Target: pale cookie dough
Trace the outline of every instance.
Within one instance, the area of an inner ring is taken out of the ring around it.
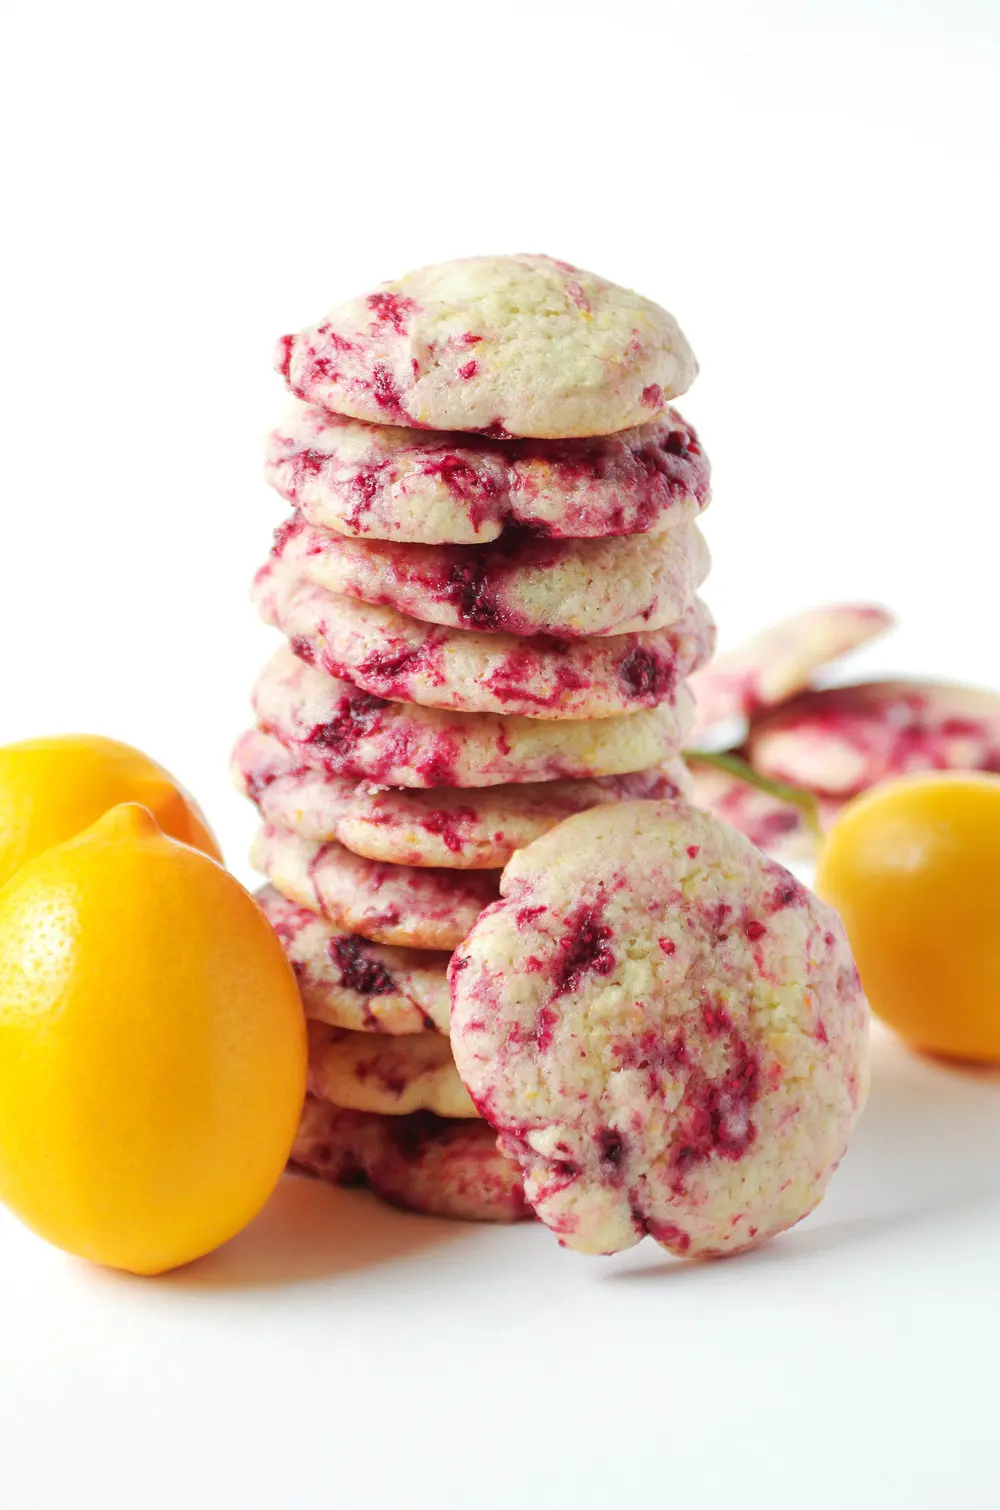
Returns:
[[[600,277],[544,255],[472,257],[422,268],[331,310],[319,323],[280,340],[274,362],[295,395],[330,410],[370,422],[529,437],[573,437],[614,433],[655,416],[669,399],[685,392],[698,372],[695,358],[674,317],[655,303]]]
[[[597,777],[639,771],[677,755],[690,726],[694,705],[683,687],[674,702],[616,718],[564,722],[480,714],[465,714],[386,701],[361,691],[354,685],[319,672],[283,646],[265,667],[253,690],[254,711],[260,726],[286,744],[303,766],[392,786],[421,789],[442,787],[478,788],[506,783]]]
[[[354,934],[344,933],[313,912],[290,901],[270,886],[257,893],[256,901],[276,931],[296,975],[306,1016],[329,1025],[357,1031],[403,1036],[426,1032],[449,1033],[450,1002],[446,975],[450,954],[380,945]]]
[[[342,1109],[308,1095],[291,1157],[291,1167],[336,1184],[366,1183],[382,1200],[422,1214],[460,1220],[506,1223],[531,1218],[517,1166],[499,1154],[493,1130],[481,1122],[446,1120],[427,1113],[391,1117]]]
[[[750,760],[763,773],[837,797],[851,796],[890,776],[938,770],[1000,771],[1000,694],[948,683],[895,680],[812,691],[781,707],[752,727],[747,747]]]
[[[277,530],[272,556],[299,577],[333,593],[390,608],[421,621],[459,629],[520,636],[550,634],[570,638],[604,636],[662,628],[685,617],[711,565],[707,544],[695,525],[660,535],[584,541],[553,541],[509,530],[495,546],[479,547],[406,545],[350,539],[294,516]]]
[[[584,441],[491,441],[480,437],[436,434],[388,425],[369,425],[307,405],[296,405],[266,441],[266,480],[314,525],[331,528],[344,535],[395,542],[484,544],[515,526],[525,526],[545,537],[578,539],[658,533],[693,521],[710,503],[710,465],[694,430],[674,408],[637,428]]]
[[[742,647],[717,657],[690,679],[696,702],[696,736],[732,718],[744,719],[780,703],[809,686],[817,673],[855,648],[859,648],[892,627],[895,617],[879,605],[834,605],[804,611],[761,633]]]
[[[481,910],[497,898],[499,872],[430,869],[381,864],[356,855],[338,843],[316,844],[289,832],[265,825],[258,832],[252,846],[251,863],[276,890],[293,902],[314,911],[345,933],[358,934],[377,943],[431,950],[452,949],[462,940]]]
[[[486,911],[452,961],[452,1047],[460,1073],[482,1115],[498,1130],[500,1150],[521,1163],[528,1202],[564,1243],[583,1252],[606,1253],[632,1246],[648,1233],[677,1255],[724,1254],[755,1245],[800,1220],[819,1202],[865,1100],[868,1074],[868,1010],[837,914],[731,829],[680,802],[622,804],[576,816],[515,856],[503,875],[501,902]]]
[[[479,1117],[457,1073],[447,1037],[429,1034],[406,1037],[395,1037],[352,1032],[309,1021],[309,1090],[313,1095],[347,1109],[391,1115],[405,1115],[424,1110],[446,1118],[473,1119]]]
[[[265,822],[315,842],[337,841],[358,855],[392,864],[467,869],[500,869],[514,852],[572,814],[603,803],[644,798],[666,798],[686,793],[690,786],[687,769],[680,758],[633,775],[472,789],[443,788],[416,790],[386,788],[302,766],[296,756],[272,736],[253,729],[241,737],[233,751],[232,770],[238,788],[256,804]]]
[[[716,626],[700,599],[678,624],[646,633],[567,641],[541,637],[526,640],[503,634],[486,634],[425,624],[384,607],[378,607],[333,594],[301,580],[275,562],[258,571],[253,596],[261,616],[288,637],[296,654],[333,676],[347,679],[373,696],[455,711],[494,713],[544,719],[599,719],[673,701],[683,678],[711,657]]]

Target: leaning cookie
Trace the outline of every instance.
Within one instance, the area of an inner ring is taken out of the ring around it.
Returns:
[[[716,629],[708,609],[699,599],[678,623],[651,632],[567,641],[542,636],[526,640],[516,636],[449,629],[329,592],[301,580],[277,562],[269,562],[256,575],[253,598],[263,618],[286,634],[297,654],[334,677],[346,678],[373,696],[464,712],[481,712],[547,719],[593,719],[619,715],[673,700],[682,679],[712,656]]]
[[[356,934],[345,933],[314,912],[287,899],[269,885],[256,894],[256,901],[274,928],[296,976],[306,1016],[329,1025],[357,1031],[406,1036],[424,1032],[449,1033],[450,1002],[446,977],[450,954],[376,944]]]
[[[686,392],[697,372],[695,357],[672,315],[652,302],[605,279],[544,255],[473,257],[426,267],[331,310],[319,323],[280,340],[275,363],[293,393],[328,410],[374,423],[533,437],[603,436],[641,423],[661,412],[667,399]]]
[[[759,634],[739,649],[720,655],[691,678],[697,713],[695,736],[729,720],[751,718],[760,711],[779,704],[811,685],[816,673],[890,629],[895,621],[891,613],[877,605],[843,604],[803,611]]]
[[[524,527],[542,537],[577,540],[659,533],[688,524],[710,503],[710,467],[695,431],[673,408],[637,428],[584,441],[490,441],[479,437],[437,434],[387,425],[371,425],[298,404],[266,441],[265,479],[313,525],[333,529],[342,535],[391,542],[482,545]]]
[[[753,724],[747,746],[749,759],[762,773],[844,799],[892,776],[938,770],[1000,771],[1000,693],[948,683],[900,679],[824,689],[803,694]]]
[[[500,1135],[500,1149],[522,1166],[527,1199],[565,1245],[605,1254],[632,1246],[647,1233],[678,1255],[725,1254],[760,1243],[804,1217],[821,1199],[865,1100],[868,1072],[868,1010],[837,915],[731,829],[679,802],[622,804],[576,816],[516,856],[503,875],[502,900],[484,913],[452,961],[452,1042],[456,1063],[475,1104]]]
[[[497,898],[499,872],[418,868],[378,863],[357,855],[336,842],[317,844],[264,824],[254,837],[250,863],[286,898],[319,914],[341,931],[384,944],[427,950],[452,949],[461,941],[483,908]]]
[[[526,636],[548,634],[568,638],[604,636],[662,628],[685,617],[711,564],[707,544],[696,526],[681,527],[666,534],[598,540],[556,541],[508,530],[494,546],[431,546],[355,540],[293,517],[277,530],[272,555],[301,578],[333,593],[393,609],[412,618],[452,628]]]
[[[635,774],[589,780],[545,782],[476,789],[442,788],[419,790],[387,788],[303,766],[296,756],[272,736],[255,729],[243,735],[232,752],[232,771],[238,788],[256,804],[266,823],[319,844],[334,840],[365,858],[397,865],[459,869],[501,869],[518,850],[570,815],[603,803],[644,798],[666,798],[687,793],[690,785],[686,765],[679,758]]]
[[[612,718],[569,722],[497,715],[462,713],[386,700],[364,692],[355,685],[315,669],[283,645],[265,667],[252,691],[258,725],[290,749],[300,767],[406,789],[485,788],[501,784],[610,776],[639,771],[673,757],[682,746],[694,708],[686,689],[658,707]]]
[[[311,1021],[308,1025],[309,1049],[309,1090],[313,1095],[347,1109],[391,1115],[403,1115],[427,1110],[445,1118],[477,1118],[477,1113],[457,1073],[447,1037],[429,1034],[407,1037],[394,1037],[350,1032]]]
[[[426,1112],[394,1117],[346,1110],[309,1096],[306,1100],[291,1157],[291,1168],[302,1170],[335,1184],[367,1183],[382,1199],[411,1211],[450,1219],[502,1223],[530,1219],[533,1214],[525,1201],[518,1166],[498,1153],[494,1132],[482,1122],[443,1119]]]

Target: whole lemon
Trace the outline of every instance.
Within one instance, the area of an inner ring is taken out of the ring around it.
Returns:
[[[237,1233],[262,1207],[278,1180],[292,1145],[306,1086],[306,1032],[297,984],[276,936],[249,894],[215,861],[164,836],[146,809],[128,804],[114,808],[86,832],[28,862],[0,892],[0,1198],[31,1229],[71,1253],[117,1268],[150,1275],[198,1258]]]
[[[221,853],[199,807],[167,771],[138,750],[117,741],[94,735],[67,735],[23,741],[0,748],[0,886],[33,856],[80,833],[113,807],[124,802],[136,802],[149,809],[164,833],[221,860]]]
[[[941,773],[889,781],[847,806],[828,834],[818,864],[815,889],[841,913],[871,1009],[908,1042],[920,1049],[949,1056],[1000,1063],[1000,778],[989,774]]]

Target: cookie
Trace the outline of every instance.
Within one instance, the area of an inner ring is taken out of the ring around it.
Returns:
[[[378,1136],[378,1120],[373,1115],[337,1107],[307,1093],[294,1144],[290,1154],[288,1168],[290,1172],[308,1172],[334,1185],[354,1185],[364,1182],[363,1153],[367,1139],[369,1124],[374,1124],[374,1142]]]
[[[694,429],[673,409],[636,428],[586,441],[491,441],[482,437],[438,434],[387,425],[370,425],[298,404],[266,441],[265,475],[269,483],[311,523],[352,537],[427,544],[485,544],[518,525],[552,538],[587,539],[660,532],[692,521],[710,502],[710,466]]]
[[[296,654],[333,676],[347,679],[373,696],[464,712],[482,712],[548,719],[590,719],[618,715],[672,700],[681,680],[710,657],[714,644],[714,621],[699,600],[678,624],[646,633],[567,641],[540,636],[526,641],[510,635],[454,630],[408,618],[394,611],[336,595],[302,581],[274,562],[258,572],[253,595],[262,617],[288,637]]]
[[[672,315],[650,301],[603,278],[545,255],[472,257],[422,268],[331,310],[320,322],[279,342],[274,362],[293,394],[331,411],[375,423],[531,437],[600,436],[642,423],[663,409],[666,400],[686,392],[697,372],[695,357]]]
[[[474,1118],[478,1115],[458,1075],[447,1037],[431,1034],[403,1037],[350,1032],[313,1021],[309,1022],[309,1092],[342,1108],[398,1116],[426,1110],[447,1118]]]
[[[496,899],[499,876],[497,871],[466,871],[420,868],[382,864],[364,858],[336,843],[316,844],[289,832],[265,825],[258,831],[251,851],[251,864],[286,898],[324,917],[339,930],[385,944],[431,950],[452,949],[461,941],[482,909]]]
[[[630,1247],[648,1233],[677,1255],[724,1254],[754,1245],[798,1221],[817,1204],[843,1152],[866,1095],[868,1010],[837,914],[731,829],[678,800],[600,808],[573,818],[516,855],[503,875],[502,901],[485,912],[451,962],[452,1044],[456,1062],[474,1103],[500,1135],[499,1147],[522,1166],[527,1200],[569,1247],[600,1254]]]
[[[446,1120],[427,1113],[391,1117],[342,1109],[308,1095],[291,1157],[292,1166],[334,1183],[365,1183],[384,1200],[415,1212],[452,1219],[503,1223],[529,1219],[534,1215],[526,1204],[518,1167],[497,1152],[495,1134],[482,1122]]]
[[[302,766],[390,786],[422,789],[443,787],[478,788],[508,783],[599,777],[643,770],[674,756],[682,745],[692,717],[692,702],[684,687],[675,699],[654,709],[602,720],[563,722],[480,714],[465,714],[386,701],[312,668],[283,646],[266,666],[253,689],[254,710],[260,726],[287,746]]]
[[[800,808],[723,770],[689,757],[688,764],[693,787],[690,798],[693,805],[706,811],[746,836],[758,848],[791,862],[815,860],[819,842]],[[826,828],[834,819],[842,804],[834,801],[817,799],[817,815],[821,828]]]
[[[276,532],[273,556],[299,577],[333,593],[387,607],[423,622],[487,633],[529,636],[548,634],[571,638],[614,635],[662,628],[681,619],[691,607],[711,564],[707,544],[695,525],[660,535],[577,541],[555,541],[509,529],[494,546],[479,547],[408,545],[351,539],[293,517]]]
[[[686,765],[679,759],[634,775],[475,789],[438,788],[430,790],[389,789],[305,767],[276,738],[253,729],[240,738],[233,752],[232,769],[238,788],[256,804],[265,822],[320,844],[334,839],[355,853],[385,863],[464,869],[500,869],[513,853],[568,816],[601,803],[643,798],[664,798],[682,794],[690,788]]]
[[[317,914],[288,900],[272,887],[264,887],[255,898],[278,935],[297,978],[306,1016],[329,1025],[357,1031],[403,1036],[426,1032],[449,1033],[450,1004],[446,975],[450,954],[380,945],[358,936],[340,931]]]
[[[749,759],[765,774],[842,798],[853,795],[890,776],[937,770],[1000,771],[1000,694],[941,682],[892,680],[808,692],[779,708],[752,727],[748,743]]]
[[[759,634],[741,648],[719,656],[692,677],[691,688],[696,700],[696,734],[732,718],[750,718],[759,711],[776,705],[809,686],[817,672],[891,628],[895,617],[881,606],[856,604],[832,606],[804,611]]]

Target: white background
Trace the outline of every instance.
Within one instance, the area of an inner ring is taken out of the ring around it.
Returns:
[[[545,250],[637,287],[675,310],[704,370],[683,410],[699,425],[715,467],[710,597],[727,642],[795,607],[856,595],[888,602],[903,619],[896,636],[858,659],[858,670],[898,669],[1000,684],[996,636],[1000,8],[994,0],[734,0],[640,3],[110,5],[7,2],[0,55],[6,227],[0,249],[0,410],[5,428],[0,508],[1,740],[74,729],[103,731],[146,747],[196,790],[241,877],[252,820],[228,787],[226,750],[247,719],[247,687],[270,642],[244,598],[282,509],[259,481],[259,438],[283,404],[270,346],[333,302],[423,262],[480,251]],[[700,1269],[667,1262],[652,1245],[607,1263],[563,1254],[543,1231],[464,1229],[387,1212],[364,1196],[288,1181],[255,1227],[216,1257],[155,1284],[84,1270],[0,1218],[0,1501],[5,1509],[348,1506],[595,1507],[636,1501],[857,1510],[1000,1504],[995,1436],[1000,1304],[1000,1083],[921,1064],[883,1043],[870,1112],[821,1212],[765,1253]]]

